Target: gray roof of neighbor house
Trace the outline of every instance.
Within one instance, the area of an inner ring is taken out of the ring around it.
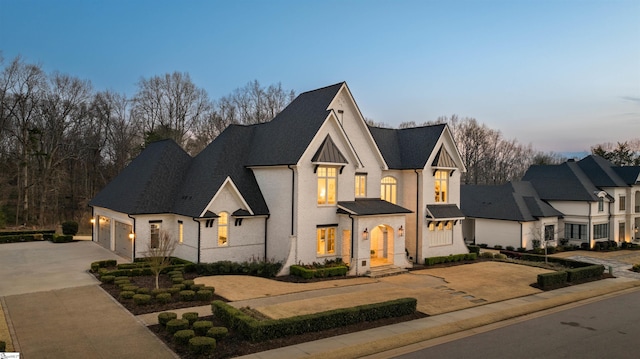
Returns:
[[[172,140],[163,140],[148,145],[144,151],[137,157],[114,179],[90,201],[89,205],[107,208],[120,212],[132,214],[169,213],[173,211],[173,203],[174,195],[180,186],[183,178],[191,161],[191,157]]]
[[[530,182],[523,181],[521,182],[511,182],[501,185],[465,185],[461,186],[461,210],[467,217],[517,221],[532,221],[542,217],[559,217],[563,215],[547,203],[541,200]]]
[[[640,174],[640,166],[620,167],[599,156],[590,155],[577,162],[572,160],[556,165],[542,165],[530,166],[522,180],[531,182],[541,198],[545,200],[586,201],[598,201],[597,193],[606,187],[626,187],[634,184]]]
[[[403,207],[394,204],[378,198],[359,198],[354,201],[338,201],[338,213],[358,215],[360,216],[369,215],[392,214],[401,214],[412,213],[412,211]]]
[[[369,129],[385,161],[390,169],[420,169],[424,168],[430,155],[434,150],[435,145],[444,130],[446,124],[439,124],[437,125],[400,129],[391,129],[375,127],[370,126]]]

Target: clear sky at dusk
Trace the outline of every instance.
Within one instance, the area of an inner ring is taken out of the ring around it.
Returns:
[[[472,117],[505,135],[544,151],[582,151],[597,143],[621,141],[640,137],[640,0],[549,1],[502,0],[458,1],[155,1],[58,1],[0,0],[0,47],[6,63],[19,54],[28,62],[40,63],[47,72],[58,71],[92,81],[95,90],[113,90],[133,96],[138,79],[175,71],[188,72],[194,82],[214,100],[255,79],[264,85],[280,82],[284,88],[302,92],[346,80],[365,117],[394,126],[404,121],[424,122],[445,114]]]

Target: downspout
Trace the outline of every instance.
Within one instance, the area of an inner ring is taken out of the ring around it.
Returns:
[[[289,235],[293,236],[294,234],[294,213],[295,209],[294,202],[294,194],[295,194],[294,190],[295,184],[295,170],[290,166],[292,165],[287,165],[287,166],[292,172],[292,176],[291,197],[291,234]]]
[[[133,219],[133,231],[134,235],[133,242],[133,247],[132,262],[136,261],[135,260],[136,248],[137,237],[136,232],[137,234],[136,227],[136,219],[129,214],[127,214],[128,217],[132,219]]]
[[[198,224],[197,246],[197,262],[199,265],[200,261],[201,237],[201,224],[196,218],[192,218],[192,220]]]
[[[416,254],[414,262],[418,265],[419,251],[419,234],[418,236],[421,221],[419,211],[420,207],[419,202],[419,192],[420,194],[419,187],[419,173],[417,169],[413,169],[416,174],[416,229],[416,234],[415,232],[416,240],[415,238],[416,244]]]
[[[611,223],[612,214],[611,213],[611,207],[612,201],[609,201],[608,206],[608,210],[609,214],[608,216],[609,232],[607,240],[610,241],[611,239],[611,233],[615,231],[615,227],[614,227],[613,223]],[[617,242],[614,236],[613,240]]]
[[[354,233],[355,233],[354,229],[354,219],[350,213],[349,215],[348,215],[351,220],[351,248],[350,253],[351,251],[350,258],[351,256],[351,261],[350,265],[353,266],[354,260],[355,259],[354,252],[354,242],[355,238]],[[356,277],[357,275],[358,271],[358,267],[356,262]]]
[[[264,262],[267,262],[267,257],[268,259],[267,252],[267,236],[268,238],[267,231],[268,227],[267,224],[270,217],[270,213],[269,215],[268,213],[265,219],[264,230]]]
[[[591,206],[591,202],[588,202],[587,201],[589,210],[588,211],[588,219],[589,217],[588,226],[589,226],[588,229],[589,236],[588,234],[589,244],[589,249],[593,248],[592,247],[593,241],[592,220],[591,211],[592,213]]]
[[[521,248],[525,248],[524,244],[523,231],[523,222],[519,222],[520,226],[520,234]]]

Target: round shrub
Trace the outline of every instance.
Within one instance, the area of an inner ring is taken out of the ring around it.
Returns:
[[[190,290],[196,291],[196,292],[204,288],[205,285],[203,284],[194,284],[190,286]]]
[[[119,286],[123,285],[127,285],[131,284],[131,282],[129,278],[123,279],[117,279],[117,277],[116,276],[113,282],[114,284]]]
[[[187,312],[182,314],[182,319],[186,320],[190,323],[188,324],[191,325],[198,319],[199,315],[197,312]]]
[[[135,292],[131,291],[121,291],[119,295],[120,298],[123,299],[131,299],[135,294]]]
[[[180,270],[174,270],[167,272],[167,275],[172,276],[176,274],[182,275],[183,272]]]
[[[508,257],[505,254],[497,253],[495,254],[494,254],[493,258],[498,259],[505,259]]]
[[[136,294],[133,296],[133,300],[136,305],[146,305],[150,303],[151,301],[151,295],[145,294]]]
[[[137,294],[150,294],[151,292],[150,288],[142,287],[140,289],[139,287],[136,291]]]
[[[191,290],[183,290],[179,292],[179,294],[180,300],[185,301],[193,301],[195,298],[195,292]]]
[[[172,295],[177,293],[182,290],[180,287],[171,287],[166,289],[166,292]]]
[[[212,300],[213,296],[213,294],[211,291],[205,290],[200,290],[196,292],[196,299],[199,301],[208,301]]]
[[[66,221],[61,224],[62,228],[62,231],[64,235],[69,235],[73,236],[77,234],[79,226],[77,222],[73,221]]]
[[[224,338],[228,335],[228,329],[225,327],[212,327],[207,331],[206,336],[209,337],[216,339],[218,341]]]
[[[206,336],[207,333],[209,329],[213,328],[213,322],[211,321],[196,321],[192,324],[192,328],[197,335],[200,336]]]
[[[492,259],[493,257],[493,253],[489,252],[482,252],[480,256],[482,258],[487,258]]]
[[[183,345],[187,345],[190,339],[194,337],[195,337],[195,335],[194,330],[186,329],[184,330],[180,330],[174,333],[173,338],[175,343],[178,344]]]
[[[172,334],[176,333],[177,331],[182,330],[188,329],[189,325],[189,321],[188,321],[184,319],[171,319],[166,323],[166,327],[168,331]]]
[[[124,291],[129,291],[136,292],[139,288],[138,286],[134,285],[125,285],[127,286],[123,286],[120,288]]]
[[[173,284],[179,284],[183,283],[184,280],[182,276],[178,277],[172,277],[171,279]]]
[[[163,304],[167,303],[171,301],[172,295],[169,293],[158,293],[155,298],[159,303],[163,303]]]
[[[150,291],[150,294],[155,297],[156,296],[159,294],[166,293],[168,292],[166,288],[157,288],[159,289],[154,289]]]
[[[185,280],[181,283],[185,284],[185,286],[190,287],[195,284],[193,280]]]
[[[188,347],[189,351],[193,354],[197,354],[198,355],[211,353],[215,349],[216,345],[216,340],[212,338],[208,337],[195,337],[190,339],[188,343]]]
[[[113,275],[105,275],[100,277],[100,281],[104,283],[113,283],[115,278]]]
[[[201,289],[203,290],[208,290],[212,292],[213,293],[215,293],[215,288],[212,286],[206,286]]]
[[[116,276],[115,279],[115,281],[124,280],[130,280],[130,277],[126,276]]]
[[[163,312],[158,314],[158,321],[162,326],[166,326],[167,322],[168,322],[173,319],[177,319],[177,314],[173,312]]]

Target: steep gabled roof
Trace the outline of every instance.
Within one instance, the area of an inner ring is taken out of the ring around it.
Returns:
[[[616,173],[627,185],[631,186],[640,183],[640,166],[622,166],[618,167],[614,167],[613,169]]]
[[[132,214],[169,213],[173,211],[173,195],[181,185],[185,173],[193,159],[172,140],[164,140],[149,144],[145,150],[137,157],[112,181],[90,201],[89,205],[107,208],[115,211]]]
[[[249,155],[245,164],[249,166],[291,165],[296,164],[313,139],[324,122],[330,114],[328,107],[345,83],[341,82],[333,85],[301,94],[270,122],[253,126],[256,129]]]
[[[580,168],[595,186],[600,188],[607,187],[623,187],[627,185],[614,170],[614,166],[613,163],[599,156],[590,155],[577,162],[577,163]]]
[[[461,186],[461,210],[467,217],[493,219],[516,221],[533,221],[538,218],[547,217],[558,217],[563,215],[558,211],[545,202],[540,199],[531,183],[523,181],[521,182],[512,182],[501,185],[465,185]]]
[[[269,214],[269,210],[252,171],[244,166],[246,162],[246,157],[250,150],[256,126],[247,126],[231,125],[224,131],[208,146],[193,159],[181,188],[176,192],[175,203],[175,212],[181,214],[197,218],[205,209],[210,201],[226,180],[229,177],[255,215]]]
[[[591,182],[582,171],[575,162],[566,162],[558,165],[535,165],[530,167],[521,180],[531,182],[540,197],[544,200],[548,201],[553,200],[576,201],[597,201],[598,199],[595,193],[600,191]]]
[[[446,124],[440,124],[436,125],[401,129],[391,129],[375,127],[368,127],[390,170],[391,169],[421,169],[425,167],[428,159],[434,150],[436,144],[445,128]]]

